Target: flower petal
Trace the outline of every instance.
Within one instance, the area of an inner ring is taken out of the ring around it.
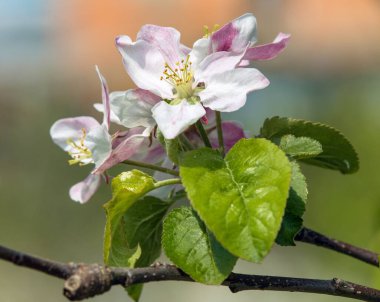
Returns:
[[[82,137],[83,133],[82,129],[85,129],[87,133],[92,129],[101,125],[92,117],[86,116],[79,116],[81,117],[67,118],[61,119],[55,122],[50,129],[50,134],[54,142],[66,152],[73,150],[71,146],[67,144],[68,139],[72,139],[74,141],[78,140]]]
[[[152,141],[152,144],[149,139],[145,139],[139,148],[139,152],[132,156],[130,159],[133,160],[149,163],[155,164],[160,162],[164,160],[166,153],[164,149],[160,143],[156,140]]]
[[[113,108],[113,102],[118,98],[123,98],[126,92],[127,91],[114,91],[109,94],[110,106],[110,121],[117,124],[121,125],[121,123],[119,119],[115,114]],[[104,107],[102,103],[96,103],[92,105],[94,106],[94,108],[99,112],[104,112]]]
[[[209,55],[200,63],[197,69],[194,73],[195,83],[205,82],[209,79],[211,79],[214,75],[218,74],[234,69],[240,62],[244,55],[245,51],[239,53],[235,53],[223,51],[219,51],[221,52],[216,52]]]
[[[98,66],[95,66],[96,70],[97,73],[101,82],[102,97],[103,111],[103,123],[107,128],[108,129],[110,125],[110,107],[109,92],[108,88],[107,83],[103,75],[101,74],[99,69]]]
[[[234,144],[239,140],[246,137],[242,126],[240,123],[232,121],[223,121],[222,124],[223,136],[223,140],[226,153],[227,152],[231,149]],[[218,136],[217,129],[213,129],[209,134],[209,138],[212,146],[215,148],[219,147]]]
[[[275,58],[280,53],[284,50],[288,43],[290,38],[290,34],[281,33],[279,34],[278,34],[274,41],[271,43],[249,48],[245,54],[244,56],[244,60],[269,60]]]
[[[163,27],[155,25],[148,24],[143,26],[140,30],[137,36],[137,40],[143,40],[152,45],[160,51],[164,58],[166,62],[171,66],[175,66],[176,62],[178,62],[184,58],[185,54],[181,51],[180,36],[180,32],[175,29],[171,27]]]
[[[163,134],[165,138],[170,139],[174,138],[185,130],[191,125],[200,119],[206,112],[201,103],[191,104],[184,99],[178,104],[174,105],[170,105],[163,101],[155,105],[152,110],[153,116],[157,123],[158,127]]]
[[[226,24],[221,28],[215,32],[211,36],[212,44],[212,48],[213,52],[224,51],[240,52],[244,50],[249,44],[256,42],[256,18],[252,14],[248,13],[243,15],[236,19]]]
[[[204,38],[206,37],[199,39],[193,44],[193,47],[190,53],[190,61],[192,62],[193,68],[197,69],[197,67],[201,61],[207,57],[211,52],[211,39],[209,38]]]
[[[127,91],[122,95],[112,99],[111,107],[113,112],[120,122],[120,124],[128,128],[132,128],[140,126],[147,128],[153,128],[156,123],[152,116],[151,108],[161,100],[161,98],[157,96],[146,90],[140,89],[132,89]]]
[[[269,85],[269,81],[261,72],[256,69],[250,68],[239,68],[234,70],[230,70],[223,73],[214,75],[206,84],[206,88],[198,94],[204,106],[216,110],[224,112],[230,112],[235,111],[242,107],[246,103],[247,94],[252,91],[265,88]]]
[[[102,164],[97,167],[92,173],[97,174],[101,174],[107,170],[115,165],[120,163],[129,158],[140,151],[140,146],[147,138],[142,135],[144,128],[140,127],[139,128],[135,128],[128,131],[124,138],[118,138],[118,143],[109,155]]]
[[[133,43],[128,36],[121,36],[116,39],[116,44],[123,58],[124,67],[129,75],[138,87],[142,89],[148,90],[164,98],[173,98],[172,86],[165,81],[161,80],[165,66],[165,59],[158,48],[151,44],[143,40],[139,40]]]
[[[101,175],[95,175],[91,174],[88,176],[82,181],[74,185],[70,188],[69,194],[71,199],[80,203],[83,204],[85,203],[92,197],[99,187],[101,182]]]
[[[94,162],[96,167],[100,166],[109,156],[112,150],[112,138],[108,132],[108,128],[103,124],[91,129],[87,135],[85,141],[85,145],[91,150],[92,154],[92,158]]]

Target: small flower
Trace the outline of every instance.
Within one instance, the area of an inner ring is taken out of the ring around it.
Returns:
[[[137,36],[137,41],[133,42],[128,36],[119,36],[116,40],[116,44],[123,58],[123,62],[127,72],[139,88],[149,91],[162,99],[152,109],[152,115],[160,130],[167,139],[172,139],[185,130],[205,115],[205,107],[215,110],[228,112],[237,110],[245,104],[248,92],[268,87],[269,81],[255,68],[237,68],[246,53],[246,48],[236,52],[221,51],[208,54],[200,53],[198,47],[191,51],[180,43],[180,33],[173,28],[150,25],[144,25]]]
[[[108,89],[104,78],[96,67],[96,69],[102,84],[103,114],[103,123],[101,124],[92,117],[86,116],[60,119],[53,124],[50,130],[50,134],[54,142],[71,156],[68,164],[77,164],[82,165],[93,164],[97,167],[100,167],[110,155],[112,151],[112,136],[108,133],[110,118],[110,111],[109,104]],[[70,190],[70,198],[81,203],[87,202],[96,191],[100,184],[101,175],[89,175],[85,180],[73,186]]]

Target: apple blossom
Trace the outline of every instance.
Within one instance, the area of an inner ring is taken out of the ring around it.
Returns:
[[[101,82],[102,92],[102,108],[97,107],[103,112],[103,122],[101,124],[92,117],[88,116],[61,119],[54,123],[50,130],[51,136],[54,142],[72,157],[69,161],[70,164],[77,164],[81,165],[94,164],[95,167],[91,174],[84,180],[74,185],[70,190],[70,198],[81,203],[87,202],[96,191],[100,185],[102,175],[106,170],[119,163],[129,158],[137,158],[147,161],[162,161],[164,151],[157,141],[150,143],[148,136],[153,126],[149,120],[149,116],[146,120],[140,116],[140,120],[136,120],[137,114],[135,116],[135,121],[131,116],[132,121],[128,124],[125,115],[114,115],[113,118],[110,103],[110,99],[114,100],[117,93],[109,94],[106,81],[97,68],[96,69]],[[134,128],[124,132],[118,132],[112,136],[108,133],[111,119],[115,120],[115,117],[120,117],[121,124],[127,124]],[[140,90],[134,90],[123,94],[129,95],[133,94],[137,96],[142,95],[146,96],[148,94]],[[146,127],[133,127],[133,123],[137,125],[141,125]],[[144,98],[148,103],[149,99]],[[150,99],[153,103],[154,98]]]
[[[197,48],[189,51],[180,44],[180,33],[174,28],[151,25],[144,25],[137,36],[137,40],[133,43],[129,36],[119,36],[116,40],[116,44],[122,56],[125,69],[137,86],[141,89],[147,90],[161,98],[160,102],[153,106],[152,115],[165,138],[173,139],[205,115],[205,107],[215,110],[229,112],[237,110],[245,104],[248,92],[268,87],[269,81],[255,68],[237,68],[246,53],[246,47],[236,52],[220,51],[206,55],[200,54]]]

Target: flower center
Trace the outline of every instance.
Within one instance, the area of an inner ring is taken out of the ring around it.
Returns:
[[[176,98],[182,99],[186,98],[186,99],[190,98],[193,94],[193,90],[192,86],[193,82],[193,75],[191,67],[192,63],[189,61],[190,57],[189,54],[186,58],[176,63],[174,68],[165,63],[165,68],[163,72],[164,76],[161,76],[160,80],[165,80],[174,87],[174,93],[176,94]]]
[[[76,142],[72,139],[71,138],[67,140],[67,144],[73,149],[70,151],[68,151],[68,153],[72,158],[72,159],[68,161],[70,165],[73,165],[79,163],[80,166],[86,165],[92,162],[92,153],[90,149],[85,146],[84,142],[87,134],[85,128],[81,128],[82,134],[80,140]]]

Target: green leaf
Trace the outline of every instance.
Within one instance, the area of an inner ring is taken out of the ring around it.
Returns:
[[[107,217],[105,229],[103,253],[104,251],[104,261],[107,265],[120,266],[131,266],[130,259],[134,257],[136,252],[138,252],[138,245],[131,246],[128,242],[124,235],[125,224],[124,215],[129,208],[141,197],[154,188],[154,181],[152,177],[138,170],[131,170],[133,171],[123,172],[112,180],[112,188],[113,196],[111,200],[104,205]]]
[[[216,240],[212,234],[207,230],[205,224],[201,221],[196,213],[189,207],[183,207],[175,209],[169,213],[164,222],[162,242],[166,254],[175,264],[192,277],[195,281],[207,284],[221,284],[231,272],[236,262],[237,258],[224,249]]]
[[[138,170],[134,170],[122,173],[112,180],[113,198],[104,205],[107,216],[104,239],[104,260],[106,264],[111,266],[134,267],[142,267],[150,265],[160,254],[161,248],[162,222],[164,216],[171,204],[155,197],[149,196],[141,197],[156,187],[152,177]],[[142,285],[138,285],[127,288],[128,294],[137,302],[142,290]]]
[[[130,298],[134,300],[132,301],[138,302],[142,293],[143,288],[143,284],[136,284],[131,286],[130,286],[126,288],[126,290]]]
[[[303,226],[303,221],[302,217],[305,211],[305,206],[307,199],[308,192],[306,180],[300,169],[299,165],[295,161],[291,162],[292,168],[292,172],[291,187],[290,189],[284,216],[282,221],[281,228],[277,236],[276,241],[277,244],[285,246],[295,246],[294,238]]]
[[[233,254],[241,258],[255,262],[261,261],[271,248],[280,227],[285,208],[288,195],[291,175],[291,167],[286,155],[275,145],[264,139],[243,139],[234,145],[224,159],[216,150],[205,148],[188,152],[180,157],[180,174],[191,203],[202,219],[223,246]]]
[[[285,153],[294,159],[303,159],[316,157],[318,155],[323,152],[321,144],[317,141],[313,139],[306,137],[296,137],[292,135],[284,135],[281,139],[279,146]]]
[[[261,130],[261,136],[278,143],[283,135],[292,135],[296,137],[308,137],[317,141],[322,145],[323,152],[312,158],[301,159],[306,163],[340,171],[344,174],[353,173],[357,171],[359,167],[359,162],[357,154],[350,142],[337,130],[329,126],[323,124],[288,118],[274,117],[266,120]]]

